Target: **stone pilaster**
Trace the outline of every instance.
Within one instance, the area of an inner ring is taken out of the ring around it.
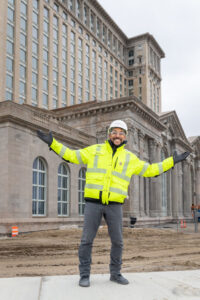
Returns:
[[[178,171],[177,172],[178,181],[177,192],[177,204],[178,212],[179,216],[183,216],[183,170],[182,163],[178,163],[175,167],[176,167]]]
[[[96,135],[97,139],[97,143],[104,143],[104,142],[107,138],[107,133],[105,129],[100,129],[102,128],[98,129],[97,130]]]
[[[145,215],[144,208],[144,200],[145,202],[144,195],[144,179],[143,177],[139,177],[139,206],[140,216],[144,216]],[[145,137],[144,133],[140,130],[138,132],[138,143],[139,153],[140,159],[143,159],[144,153],[144,137]]]
[[[197,164],[196,171],[196,184],[195,188],[196,194],[196,204],[200,205],[200,159],[198,160],[196,166]]]
[[[154,177],[150,179],[150,193],[149,206],[150,216],[155,217],[159,216],[160,212],[159,195],[159,183],[158,178],[155,177],[154,179]],[[158,159],[158,145],[155,140],[151,139],[149,141],[150,160],[151,162],[152,163],[160,161],[160,159]]]
[[[78,182],[80,167],[80,165],[73,165],[73,168],[71,168],[71,174],[70,180],[71,178],[70,187],[71,185],[70,194],[70,217],[77,217],[79,216],[78,205]]]
[[[171,183],[172,191],[172,214],[174,218],[178,218],[179,214],[178,201],[178,170],[176,165],[172,171],[172,175],[171,177],[172,181]]]
[[[183,184],[182,189],[183,187],[183,212],[184,216],[191,216],[191,210],[192,198],[191,200],[192,193],[191,176],[190,168],[188,162],[184,161],[182,162],[183,168]]]

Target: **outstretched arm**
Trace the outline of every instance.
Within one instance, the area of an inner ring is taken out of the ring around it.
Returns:
[[[43,141],[49,146],[50,150],[52,150],[62,158],[66,161],[77,164],[87,164],[87,150],[85,149],[76,150],[72,150],[61,143],[60,143],[54,138],[53,137],[52,132],[47,133],[47,134],[43,132],[40,130],[38,130],[37,133],[38,137]]]
[[[133,174],[139,175],[145,177],[155,177],[160,175],[165,172],[174,167],[175,164],[185,160],[190,153],[189,152],[185,152],[179,155],[175,151],[174,155],[166,159],[159,163],[156,163],[150,164],[146,162],[139,159],[135,156],[135,158],[133,162]]]

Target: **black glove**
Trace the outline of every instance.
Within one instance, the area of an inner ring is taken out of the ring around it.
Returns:
[[[174,162],[174,166],[177,162],[178,163],[184,160],[185,160],[190,153],[191,152],[185,152],[181,154],[178,155],[176,150],[173,155]]]
[[[53,141],[53,136],[51,131],[47,134],[40,130],[37,130],[37,134],[39,138],[43,141],[48,144],[49,148],[50,147]]]

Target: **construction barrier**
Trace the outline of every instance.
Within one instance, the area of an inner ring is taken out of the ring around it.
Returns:
[[[12,226],[12,237],[14,237],[18,235],[18,226]]]

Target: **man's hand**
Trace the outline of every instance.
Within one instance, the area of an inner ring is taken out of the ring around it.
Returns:
[[[39,138],[43,141],[48,144],[49,148],[50,147],[53,141],[53,136],[51,131],[47,134],[40,130],[37,130],[37,134]]]
[[[178,163],[184,160],[185,160],[190,153],[191,152],[185,152],[181,154],[178,155],[176,150],[173,155],[174,162],[174,166],[177,162]]]

